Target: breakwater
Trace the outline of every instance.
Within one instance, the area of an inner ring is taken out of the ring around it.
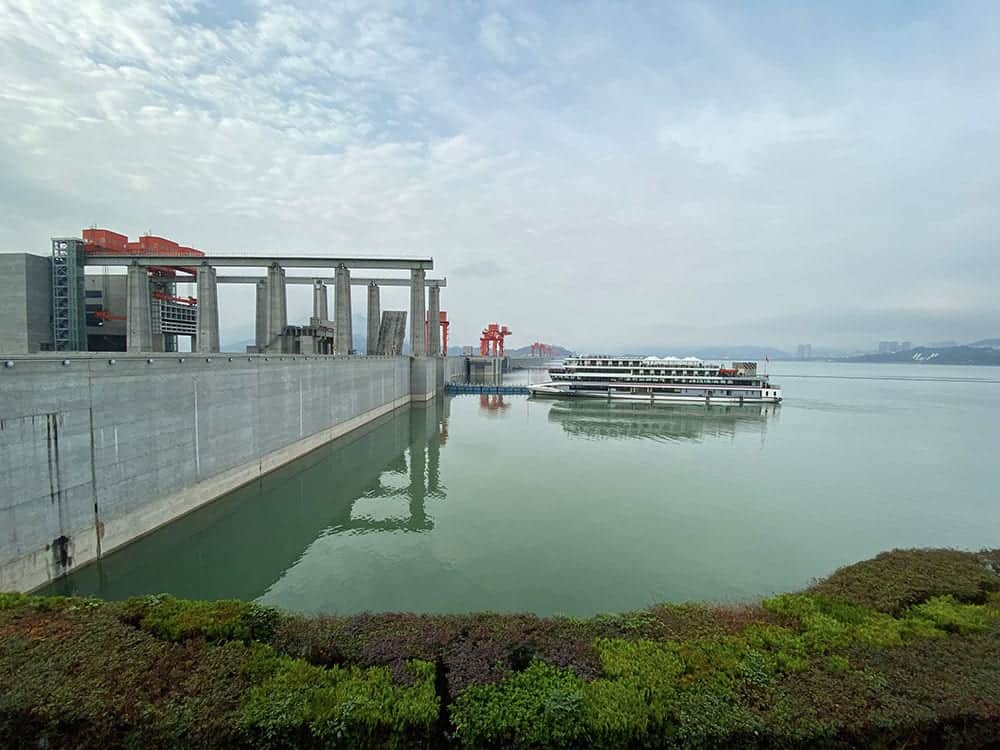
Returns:
[[[444,382],[445,362],[434,358],[160,354],[135,356],[104,353],[9,357],[0,368],[0,590],[30,590],[91,561],[320,446],[410,402],[431,400]]]

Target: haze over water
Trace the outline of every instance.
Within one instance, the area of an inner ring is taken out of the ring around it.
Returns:
[[[407,409],[309,456],[196,512],[52,586],[50,590],[115,598],[160,591],[191,598],[253,598],[286,608],[313,612],[506,610],[580,615],[637,608],[665,600],[745,600],[800,587],[838,567],[894,547],[949,546],[974,549],[996,545],[1000,534],[1000,468],[990,447],[1000,445],[1000,371],[991,368],[800,363],[771,363],[774,380],[784,385],[786,400],[780,407],[697,408],[468,396],[439,399],[433,407]]]

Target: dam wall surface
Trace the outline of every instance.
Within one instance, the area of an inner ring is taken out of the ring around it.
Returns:
[[[443,360],[431,358],[173,354],[169,355],[72,354],[1,357],[0,378],[0,590],[31,590],[97,558],[274,469],[407,403],[433,399],[444,368]]]

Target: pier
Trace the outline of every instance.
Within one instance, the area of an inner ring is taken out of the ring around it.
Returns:
[[[511,395],[528,395],[530,392],[528,387],[523,385],[500,385],[480,384],[458,383],[450,383],[445,386],[446,393],[453,394],[488,394]]]

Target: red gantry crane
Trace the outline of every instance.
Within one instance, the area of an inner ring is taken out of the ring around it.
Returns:
[[[439,313],[439,320],[442,340],[441,347],[441,353],[446,357],[448,350],[448,332],[449,322],[446,311],[442,309]],[[430,354],[430,329],[429,320],[430,312],[428,311],[425,316],[425,353]]]
[[[552,357],[556,355],[556,348],[551,345],[538,342],[533,342],[530,347],[530,356],[535,357]]]
[[[187,257],[197,257],[204,256],[204,252],[191,247],[181,246],[177,243],[165,238],[149,235],[140,236],[137,242],[130,242],[127,236],[106,229],[90,228],[82,231],[85,253],[117,254],[125,256],[164,255]],[[151,274],[158,277],[175,278],[177,270],[194,276],[196,272],[193,267],[150,267]]]
[[[506,336],[511,335],[512,331],[505,325],[502,326],[496,323],[491,323],[483,330],[480,342],[480,356],[493,356],[504,357],[504,340]]]

